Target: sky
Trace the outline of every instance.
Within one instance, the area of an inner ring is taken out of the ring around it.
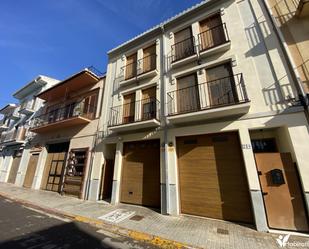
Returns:
[[[11,96],[14,92],[28,83],[38,75],[44,75],[62,80],[88,66],[94,66],[102,72],[106,72],[107,58],[107,51],[113,48],[182,11],[201,1],[202,0],[13,0],[0,0],[0,108],[10,102],[15,104],[16,100]]]

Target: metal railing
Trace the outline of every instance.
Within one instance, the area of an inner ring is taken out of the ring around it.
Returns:
[[[26,136],[26,131],[27,131],[25,127],[17,127],[19,128],[14,128],[11,130],[7,132],[2,133],[1,136],[1,143],[9,142],[14,141],[24,141]]]
[[[140,59],[136,62],[134,62],[127,64],[121,68],[121,71],[124,76],[124,80],[127,80],[133,78],[137,76],[151,71],[156,69],[156,59],[157,55],[155,54],[151,54]]]
[[[193,36],[186,39],[176,43],[175,44],[171,46],[171,54],[172,62],[174,62],[185,58],[195,54],[196,53],[195,44],[195,40]]]
[[[35,128],[55,123],[76,117],[83,117],[88,119],[91,120],[95,118],[96,106],[90,105],[83,102],[79,102],[77,103],[73,103],[67,104],[63,107],[55,109],[44,114],[34,118],[31,124],[31,128]]]
[[[160,102],[155,98],[148,98],[137,101],[117,106],[111,108],[109,121],[108,124],[109,127],[114,126],[131,123],[155,119],[159,120],[160,110]]]
[[[220,45],[225,43],[229,41],[229,37],[225,22],[224,24],[223,22],[222,24],[218,25],[198,34],[198,37],[199,51],[202,52],[206,50]]]
[[[35,100],[31,99],[33,100],[26,101],[22,103],[21,102],[20,109],[18,110],[23,110],[25,109],[30,110],[34,110],[35,102]]]
[[[155,54],[151,54],[147,56],[146,56],[141,59],[138,60],[138,72],[137,70],[138,75],[149,72],[156,69],[156,59],[157,55]]]
[[[167,102],[168,116],[186,113],[199,111],[207,109],[236,104],[243,103],[249,101],[246,90],[243,78],[242,73],[235,75],[213,80],[203,83],[194,85],[193,81],[192,86],[180,89],[167,93],[168,97]]]

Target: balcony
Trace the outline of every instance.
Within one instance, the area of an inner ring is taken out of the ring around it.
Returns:
[[[229,116],[236,116],[244,114],[248,112],[250,107],[250,103],[247,94],[242,74],[237,74],[232,76],[222,78],[210,81],[204,83],[170,92],[168,94],[167,104],[168,112],[168,119],[172,124],[191,122],[217,118],[223,118]]]
[[[157,99],[153,98],[144,99],[139,101],[128,103],[123,105],[117,106],[111,108],[110,117],[109,121],[108,126],[111,131],[120,132],[141,129],[148,129],[158,127],[160,124],[159,120],[160,112],[160,103]]]
[[[95,117],[96,106],[88,105],[83,102],[75,103],[66,104],[64,107],[55,109],[47,113],[34,118],[31,125],[30,131],[37,133],[43,133],[74,126],[81,125],[85,125],[92,121]]]
[[[225,23],[221,23],[223,24],[218,25],[198,34],[198,41],[199,55],[200,57],[209,56],[215,53],[219,52],[223,52],[229,50],[231,44],[229,38],[228,32]]]
[[[6,123],[6,120],[4,119],[0,121],[0,132],[2,132],[8,129],[8,127]]]
[[[19,113],[27,115],[29,115],[33,114],[35,110],[34,111],[35,105],[35,101],[33,100],[29,101],[27,101],[21,104],[19,111]]]
[[[156,62],[157,55],[155,54],[151,54],[140,59],[136,62],[131,63],[126,65],[121,68],[121,72],[123,79],[120,83],[121,86],[127,85],[136,81],[156,76],[158,74]]]
[[[309,0],[293,0],[294,5],[295,3],[296,9],[296,15],[299,17],[304,17],[309,16]]]
[[[12,130],[1,134],[1,144],[8,145],[12,145],[23,144],[25,140],[26,136],[26,128],[22,127],[18,127],[20,128],[15,128]]]
[[[192,36],[182,41],[178,42],[171,46],[171,57],[172,67],[181,66],[179,65],[193,61],[197,58],[197,56],[194,37]]]

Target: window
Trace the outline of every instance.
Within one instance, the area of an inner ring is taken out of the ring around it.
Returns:
[[[195,53],[194,48],[193,36],[192,35],[191,27],[189,27],[187,28],[177,32],[174,36],[175,38],[175,43],[172,47],[173,59],[173,61],[176,61],[192,55]]]

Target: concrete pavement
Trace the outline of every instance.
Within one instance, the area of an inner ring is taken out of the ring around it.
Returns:
[[[155,211],[148,208],[130,205],[121,204],[114,206],[104,202],[93,202],[80,200],[72,197],[62,196],[56,193],[39,190],[31,190],[4,183],[0,183],[0,194],[41,208],[48,212],[55,212],[63,214],[74,219],[98,225],[111,232],[128,236],[134,239],[145,241],[155,245],[167,248],[196,247],[217,249],[218,248],[230,249],[235,248],[239,249],[244,248],[256,249],[257,248],[267,248],[272,249],[279,248],[277,241],[279,234],[261,233],[256,231],[254,227],[246,225],[237,224],[230,222],[187,216],[179,216],[177,217],[162,215]],[[132,215],[116,223],[103,221],[98,218],[105,215],[122,210]],[[291,235],[289,242],[298,242],[300,246],[286,246],[286,248],[303,248],[304,243],[309,243],[309,239],[306,237]]]

